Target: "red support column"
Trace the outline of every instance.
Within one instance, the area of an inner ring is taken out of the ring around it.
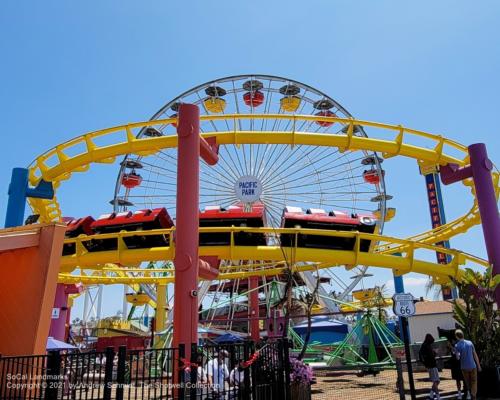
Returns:
[[[249,283],[249,292],[250,327],[250,335],[252,340],[257,341],[260,339],[259,316],[259,306],[258,289],[259,277],[248,277]]]
[[[175,348],[180,344],[186,344],[186,359],[190,359],[191,343],[197,343],[198,339],[197,333],[198,323],[198,300],[197,296],[198,282],[198,249],[199,239],[198,235],[199,219],[199,170],[200,146],[199,123],[199,110],[196,105],[182,104],[179,107],[177,132],[178,136],[177,194],[176,205],[176,230],[175,239],[176,245],[174,262],[175,266],[175,278],[174,291],[175,295],[174,310],[174,333],[173,342]]]

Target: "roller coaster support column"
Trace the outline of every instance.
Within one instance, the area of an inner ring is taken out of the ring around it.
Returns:
[[[438,227],[446,223],[446,219],[439,177],[437,171],[437,166],[433,166],[429,167],[425,166],[420,166],[420,173],[424,176],[425,180],[432,226],[433,229]],[[458,297],[456,288],[451,288],[446,285],[441,285],[443,300],[450,300]],[[451,256],[444,253],[437,252],[436,255],[438,263],[443,264],[448,264],[451,260]],[[450,249],[450,244],[448,240],[435,244]]]
[[[20,226],[24,225],[24,217],[26,205],[26,200],[28,197],[45,199],[52,199],[54,196],[53,183],[40,180],[37,186],[33,188],[29,187],[28,169],[24,168],[13,168],[8,193],[8,202],[5,223],[5,228]],[[66,322],[69,314],[68,301],[68,288],[63,284],[57,284],[56,295],[54,306],[54,310],[57,309],[57,313],[53,314],[49,334],[56,339],[64,341],[66,336]]]
[[[258,277],[249,277],[249,292],[250,313],[249,318],[251,339],[255,341],[260,341],[260,329],[259,325],[260,321],[258,318],[260,314],[259,307],[258,289],[259,279]]]
[[[199,176],[200,154],[208,164],[213,165],[218,161],[218,156],[212,145],[200,137],[199,130],[200,119],[198,106],[190,104],[181,104],[179,107],[177,132],[178,136],[177,196],[176,202],[175,265],[175,277],[174,292],[175,296],[174,309],[174,347],[184,343],[186,350],[186,359],[190,359],[191,344],[198,342],[197,332],[198,326],[198,281],[199,261],[198,251],[199,239]]]
[[[166,329],[166,324],[167,306],[166,285],[157,285],[156,292],[157,292],[156,313],[155,311],[156,331],[161,332]]]
[[[394,281],[395,293],[405,293],[403,276],[401,275],[397,275],[394,272],[393,277]],[[398,317],[398,325],[400,334],[399,336],[402,340],[403,338],[403,329],[406,329],[404,324],[403,321],[402,317]],[[394,256],[401,256],[401,253],[395,253]]]
[[[481,143],[477,143],[469,146],[470,165],[462,168],[450,164],[441,168],[440,172],[443,183],[447,185],[456,182],[472,177],[473,178],[478,206],[481,218],[484,238],[489,261],[492,266],[493,275],[500,274],[500,246],[497,245],[500,238],[500,219],[495,192],[491,172],[493,168],[493,164],[488,158],[485,144]],[[500,306],[500,286],[496,291],[496,301]]]
[[[14,168],[12,171],[11,182],[9,186],[8,195],[9,195],[5,223],[5,228],[20,226],[22,226],[24,222],[24,216],[26,203],[26,199],[29,197],[45,199],[52,199],[54,196],[54,192],[52,183],[41,180],[35,188],[30,188],[28,182],[28,169],[24,168]]]

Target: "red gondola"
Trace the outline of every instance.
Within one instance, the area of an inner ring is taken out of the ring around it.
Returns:
[[[347,231],[357,231],[367,233],[374,233],[376,228],[376,220],[372,215],[348,214],[334,210],[327,213],[324,209],[309,209],[304,213],[301,207],[293,207],[287,206],[284,210],[282,218],[282,227],[287,228],[299,228]],[[355,238],[347,238],[316,235],[300,234],[297,237],[297,247],[320,248],[338,250],[353,250],[355,242]],[[281,234],[281,245],[288,247],[295,246],[295,234]],[[360,251],[369,251],[371,241],[366,239],[362,239],[360,245]]]
[[[332,117],[336,117],[336,115],[332,112],[329,110],[322,110],[315,114],[317,116]],[[316,123],[322,127],[329,127],[333,125],[335,123],[332,121],[316,121]]]
[[[363,173],[363,178],[366,183],[373,184],[379,184],[380,182],[380,177],[377,170],[373,169],[369,170],[365,170]],[[383,169],[381,172],[383,177],[384,175],[385,177],[385,172]]]
[[[243,95],[243,99],[246,105],[248,106],[255,107],[253,108],[260,106],[264,101],[264,94],[257,90],[255,91],[250,91],[246,93]]]
[[[141,175],[137,174],[133,171],[129,173],[125,173],[122,177],[121,183],[124,186],[128,189],[130,189],[134,188],[138,186],[142,183],[142,179]]]

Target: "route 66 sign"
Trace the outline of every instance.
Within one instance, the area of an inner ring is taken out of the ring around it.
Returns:
[[[409,293],[398,293],[393,295],[393,311],[395,315],[402,317],[408,317],[413,316],[416,312],[415,304],[413,295]]]

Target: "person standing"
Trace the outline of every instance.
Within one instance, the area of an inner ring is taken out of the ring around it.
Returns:
[[[455,347],[457,341],[456,339],[448,338],[448,348],[450,352],[451,357],[449,361],[449,367],[451,370],[451,376],[453,380],[455,380],[457,388],[457,400],[462,400],[462,382],[464,382],[463,373],[462,374],[461,364],[459,358],[459,354]]]
[[[244,392],[245,388],[244,383],[244,378],[245,374],[244,370],[243,359],[238,359],[237,364],[230,373],[229,380],[230,387],[232,388],[230,393],[229,400],[240,398]]]
[[[212,395],[214,399],[225,399],[226,390],[225,385],[229,378],[229,371],[225,361],[229,354],[226,350],[220,350],[216,357],[208,362],[206,368],[206,372],[208,379],[209,384],[212,389]]]
[[[462,371],[466,387],[470,394],[472,400],[476,400],[477,396],[477,374],[481,371],[481,367],[479,359],[472,342],[464,339],[464,333],[460,330],[456,330],[455,335],[458,341],[455,345],[460,361]]]
[[[424,342],[423,342],[419,351],[419,357],[428,371],[430,380],[432,384],[431,390],[429,394],[429,398],[438,400],[440,399],[439,388],[440,379],[436,361],[436,353],[432,346],[435,340],[433,336],[429,332],[425,337]]]

